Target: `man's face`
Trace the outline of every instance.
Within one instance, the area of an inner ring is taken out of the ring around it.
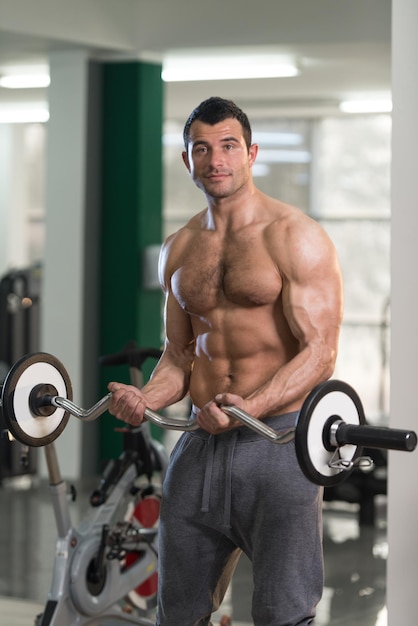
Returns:
[[[252,145],[248,151],[243,135],[241,125],[236,119],[230,118],[211,126],[198,120],[191,124],[188,150],[183,152],[183,160],[196,185],[208,195],[214,198],[230,197],[251,179],[251,168],[257,153],[257,145]]]

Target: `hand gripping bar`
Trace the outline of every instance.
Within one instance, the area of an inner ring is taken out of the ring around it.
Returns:
[[[287,443],[295,438],[295,427],[282,432],[278,432],[271,428],[261,421],[253,417],[238,407],[228,405],[220,407],[229,415],[234,417],[238,420],[274,443]],[[44,397],[42,402],[65,410],[82,421],[93,421],[101,415],[109,408],[111,393],[105,396],[89,409],[84,409],[79,407],[74,403],[68,399],[57,396]],[[178,419],[160,415],[160,414],[146,407],[144,414],[147,419],[158,426],[167,429],[186,431],[191,431],[199,428],[196,417],[192,417],[187,420]]]

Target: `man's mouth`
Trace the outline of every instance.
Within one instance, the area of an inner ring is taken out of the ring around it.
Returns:
[[[207,175],[207,178],[212,179],[220,179],[225,178],[230,175],[226,172],[212,172]]]

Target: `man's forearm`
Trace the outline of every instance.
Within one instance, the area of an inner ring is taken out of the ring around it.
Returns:
[[[308,347],[301,352],[284,366],[267,382],[244,399],[248,405],[248,411],[256,417],[263,417],[274,412],[280,413],[297,403],[301,403],[307,394],[316,385],[330,377],[334,370],[336,352],[330,349],[326,351],[322,350],[321,355],[312,353]]]
[[[149,381],[141,390],[146,398],[148,408],[155,410],[159,410],[181,400],[189,392],[190,368],[183,368],[175,366],[171,363],[160,362],[154,371]]]

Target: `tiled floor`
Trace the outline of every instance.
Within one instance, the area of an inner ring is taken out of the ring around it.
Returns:
[[[326,578],[323,599],[319,606],[316,626],[386,626],[385,595],[385,578],[387,547],[386,540],[386,518],[385,501],[382,496],[377,503],[377,517],[375,526],[359,526],[356,506],[340,503],[326,504],[324,512],[324,547],[326,570]],[[28,485],[24,479],[12,485],[3,485],[0,490],[0,626],[33,626],[35,615],[40,611],[47,594],[51,577],[56,534],[47,485]],[[250,626],[251,573],[249,563],[246,558],[242,557],[235,575],[230,596],[225,602],[223,613],[233,613],[233,626]],[[77,502],[73,507],[75,523],[81,517],[86,496],[81,488]]]

